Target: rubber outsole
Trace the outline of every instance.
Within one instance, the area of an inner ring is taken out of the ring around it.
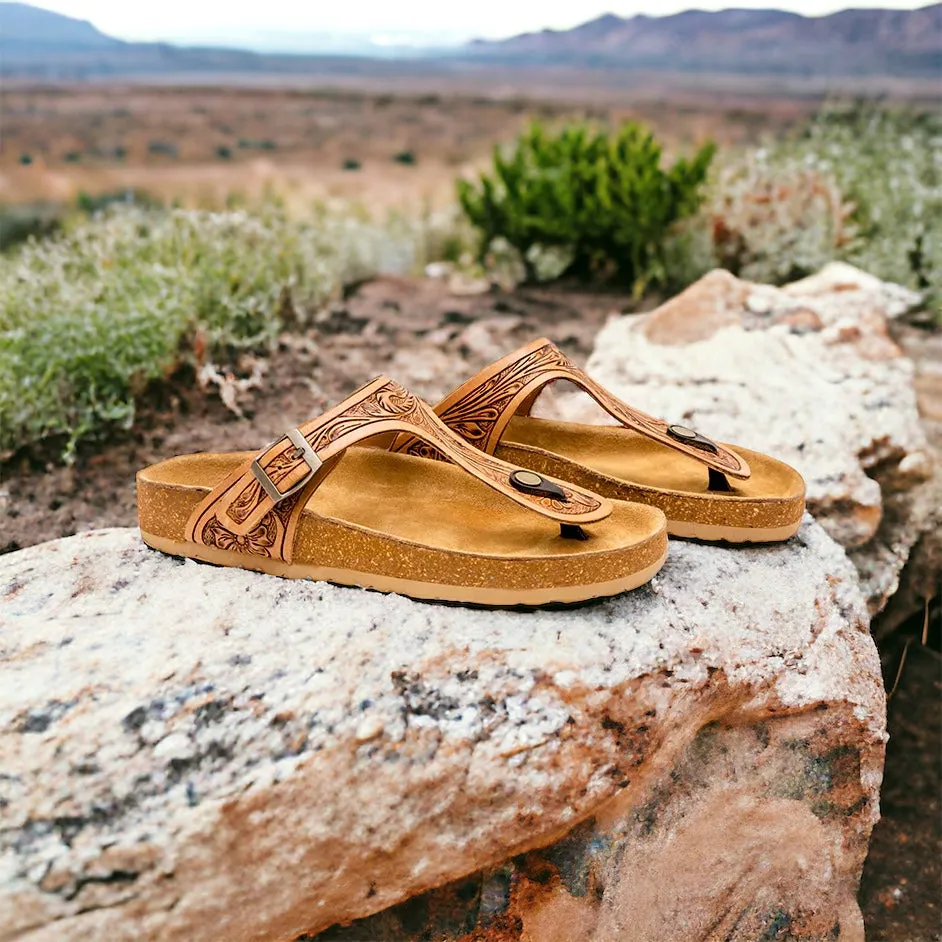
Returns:
[[[456,602],[491,607],[537,606],[555,604],[575,604],[597,598],[609,597],[638,588],[651,580],[663,566],[667,557],[666,551],[656,563],[614,581],[578,586],[554,586],[530,589],[497,589],[429,583],[329,567],[321,567],[241,554],[192,543],[181,543],[141,531],[142,540],[150,547],[168,555],[187,558],[211,564],[260,572],[283,578],[303,579],[402,595],[429,601]]]
[[[753,543],[757,544],[781,542],[793,536],[800,527],[802,520],[776,528],[756,528],[701,524],[669,520],[667,527],[669,536],[687,539],[693,539],[708,542],[722,542],[738,544],[745,543]]]

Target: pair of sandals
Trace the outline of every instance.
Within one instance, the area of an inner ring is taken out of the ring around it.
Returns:
[[[169,554],[286,577],[329,581],[422,598],[496,606],[574,603],[631,590],[650,581],[666,560],[669,535],[712,541],[764,543],[785,540],[798,530],[804,510],[804,481],[793,468],[766,455],[717,443],[686,427],[666,423],[625,405],[578,368],[551,342],[541,338],[491,365],[447,396],[434,410],[393,380],[379,376],[333,408],[284,435],[259,453],[195,454],[172,458],[138,472],[138,504],[142,537],[149,546]],[[557,380],[568,380],[590,395],[619,425],[593,426],[530,417],[530,409],[542,390]]]

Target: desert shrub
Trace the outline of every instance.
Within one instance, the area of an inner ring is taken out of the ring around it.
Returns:
[[[417,158],[415,154],[412,150],[404,150],[396,153],[393,157],[394,162],[407,166],[414,166],[417,162]]]
[[[926,292],[937,309],[942,299],[942,116],[872,105],[850,106],[827,106],[797,134],[731,159],[718,171],[704,215],[712,236],[713,260],[752,280],[780,282],[811,273],[832,259],[844,259],[877,275]]]
[[[798,279],[818,269],[828,260],[840,257],[856,241],[858,234],[854,204],[849,201],[832,173],[824,169],[790,162],[783,166],[771,160],[768,151],[758,150],[718,170],[706,216],[713,252],[709,267],[719,265],[746,279],[779,284]]]
[[[270,139],[263,139],[257,140],[245,138],[241,138],[238,142],[238,146],[243,149],[251,149],[267,151],[272,151],[277,149],[277,143]]]
[[[36,203],[16,206],[0,206],[0,251],[4,251],[27,240],[31,237],[42,237],[50,234],[58,228],[61,222],[63,212],[61,207],[52,203]]]
[[[349,172],[361,170],[361,163],[359,160],[352,158],[346,158],[342,164],[342,169]]]
[[[666,242],[673,225],[697,210],[714,151],[712,143],[704,146],[690,159],[679,159],[668,169],[662,167],[662,148],[649,131],[635,123],[626,123],[611,133],[583,125],[570,125],[552,134],[536,122],[521,135],[509,156],[495,148],[492,171],[483,173],[476,182],[460,181],[458,193],[462,208],[481,235],[482,259],[495,239],[502,238],[521,254],[530,276],[536,275],[532,262],[535,253],[549,248],[568,252],[571,259],[563,273],[611,275],[641,291],[646,285],[665,281]]]
[[[176,145],[170,142],[155,140],[149,143],[148,148],[148,152],[153,155],[174,158],[178,157],[178,149]]]
[[[64,155],[64,160],[69,163],[77,163],[81,161],[81,152],[72,150],[68,152]]]
[[[50,239],[32,241],[0,259],[0,454],[49,437],[61,442],[64,456],[71,457],[78,441],[134,420],[135,400],[146,386],[194,358],[195,339],[218,364],[246,349],[266,349],[286,323],[302,322],[344,286],[383,271],[408,271],[423,264],[435,224],[398,218],[380,226],[360,217],[319,212],[307,222],[292,221],[275,207],[254,215],[245,211],[219,213],[115,205],[97,216],[75,221]]]
[[[217,157],[222,160],[230,160],[232,157],[232,150],[230,147],[222,145],[217,147],[215,152]]]
[[[75,199],[75,209],[87,215],[91,215],[116,204],[135,205],[145,207],[157,207],[159,203],[143,191],[131,188],[126,188],[95,194],[90,194],[82,190]]]
[[[21,154],[18,162],[24,166],[30,166],[33,162],[33,158],[30,154],[25,153]]]

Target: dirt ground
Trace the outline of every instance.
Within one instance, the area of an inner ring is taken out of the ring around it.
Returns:
[[[861,885],[860,898],[869,942],[933,942],[942,938],[942,812],[940,805],[940,770],[942,766],[942,661],[938,652],[938,631],[939,609],[934,610],[934,648],[911,640],[897,689],[888,703],[889,739],[881,798],[881,819],[874,831]],[[886,641],[882,653],[886,685],[892,689],[907,638],[914,636],[909,631]],[[911,625],[918,632],[922,625]]]
[[[0,553],[92,528],[135,525],[134,474],[138,468],[171,455],[200,450],[252,450],[333,403],[377,373],[386,373],[433,401],[472,371],[538,334],[548,334],[579,362],[584,362],[598,329],[609,315],[635,309],[629,296],[554,287],[455,298],[441,282],[383,278],[367,283],[328,310],[304,334],[286,335],[270,359],[261,389],[244,393],[238,400],[245,416],[237,418],[212,391],[200,392],[191,374],[176,377],[172,388],[154,389],[134,428],[104,444],[85,447],[74,466],[66,469],[40,454],[22,454],[0,469]],[[882,652],[888,687],[892,687],[907,638],[911,638],[900,680],[889,706],[890,739],[882,801],[883,818],[875,831],[860,894],[869,939],[890,942],[930,942],[941,939],[939,893],[942,876],[942,835],[940,831],[940,699],[942,695],[937,610],[926,648],[920,643],[921,620],[888,638]]]

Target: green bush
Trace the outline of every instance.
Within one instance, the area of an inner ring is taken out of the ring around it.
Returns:
[[[116,205],[93,217],[72,220],[59,235],[26,244],[0,259],[0,455],[49,437],[59,441],[68,460],[78,442],[117,425],[132,423],[136,399],[150,381],[164,378],[180,364],[193,361],[197,333],[209,357],[222,364],[245,349],[265,350],[288,322],[302,322],[344,286],[383,271],[412,271],[427,262],[426,251],[436,243],[436,219],[418,223],[398,217],[382,227],[359,217],[318,211],[308,222],[295,222],[275,207],[259,213],[187,211]]]
[[[418,162],[415,153],[411,150],[404,150],[396,153],[393,157],[394,162],[407,166],[413,166]]]
[[[673,225],[697,210],[714,151],[712,143],[704,146],[689,160],[680,158],[668,170],[662,167],[662,147],[644,127],[628,122],[611,133],[581,125],[571,125],[551,134],[535,122],[520,136],[508,157],[495,148],[492,172],[482,174],[477,182],[459,181],[459,202],[473,225],[480,231],[482,259],[495,239],[504,239],[519,252],[532,277],[534,252],[557,247],[572,254],[564,273],[611,275],[642,292],[647,285],[667,280],[665,246]]]
[[[136,205],[146,207],[158,207],[159,203],[143,191],[130,188],[125,188],[92,195],[82,190],[75,199],[75,207],[81,214],[92,215],[116,204]]]

